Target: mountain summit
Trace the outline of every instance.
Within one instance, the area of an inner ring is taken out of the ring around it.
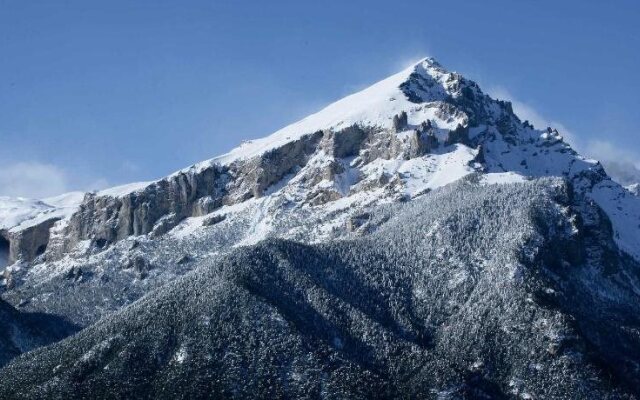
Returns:
[[[506,173],[512,180],[556,175],[569,179],[607,213],[614,227],[616,239],[623,250],[635,258],[640,259],[640,237],[637,233],[640,211],[636,200],[628,198],[626,191],[610,180],[598,162],[584,158],[571,149],[556,129],[544,127],[541,131],[514,115],[510,102],[495,100],[484,94],[476,83],[456,73],[447,71],[432,58],[424,58],[412,66],[361,91],[337,101],[321,110],[266,137],[246,142],[229,153],[194,165],[158,181],[137,183],[88,194],[74,209],[67,201],[61,220],[51,232],[65,231],[51,239],[48,234],[52,222],[61,218],[42,218],[36,211],[21,218],[21,226],[30,227],[49,221],[46,229],[20,234],[24,229],[6,222],[0,225],[0,235],[13,244],[10,259],[31,261],[40,249],[46,249],[50,259],[62,257],[81,241],[91,240],[93,249],[108,246],[124,238],[146,234],[160,235],[188,223],[187,219],[211,213],[229,214],[223,209],[232,205],[251,205],[287,195],[295,204],[322,207],[339,200],[339,204],[366,197],[373,202],[411,197],[451,182],[473,172]],[[255,242],[273,230],[268,221],[272,213],[262,213],[259,224],[266,228],[252,238],[245,237],[243,242]],[[17,220],[8,214],[5,221]],[[25,211],[16,207],[13,214]],[[376,189],[386,189],[376,195]]]
[[[67,340],[27,353],[0,370],[0,394],[5,397],[142,397],[313,397],[572,398],[633,398],[639,386],[640,198],[611,180],[598,162],[581,156],[551,126],[538,129],[515,115],[509,102],[489,98],[475,83],[427,58],[264,138],[247,142],[227,154],[185,168],[159,180],[40,202],[2,200],[12,207],[0,212],[0,244],[6,255],[3,298],[22,312],[60,315],[84,329]]]

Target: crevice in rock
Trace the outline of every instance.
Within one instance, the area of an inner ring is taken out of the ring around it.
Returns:
[[[6,266],[10,264],[10,244],[9,240],[2,235],[1,233],[0,236],[0,268],[4,268]]]
[[[47,246],[47,244],[42,244],[44,245],[40,245],[36,250],[35,255],[38,256],[39,256],[45,253]]]

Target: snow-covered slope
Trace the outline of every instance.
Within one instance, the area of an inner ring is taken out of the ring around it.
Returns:
[[[429,57],[401,72],[334,103],[304,119],[263,138],[247,142],[227,154],[190,166],[158,181],[130,184],[86,195],[74,213],[53,227],[44,258],[39,258],[12,275],[18,287],[29,286],[29,291],[9,291],[6,296],[16,304],[28,296],[32,309],[62,312],[69,307],[64,295],[68,275],[80,281],[91,290],[79,291],[69,284],[69,293],[95,306],[92,313],[73,315],[78,322],[90,322],[192,268],[191,263],[175,264],[183,252],[196,261],[271,237],[289,238],[309,243],[370,233],[377,225],[368,216],[371,209],[382,204],[410,201],[462,178],[474,179],[478,173],[485,184],[511,183],[547,176],[561,177],[571,183],[576,204],[594,201],[608,215],[619,250],[640,261],[640,199],[609,179],[599,163],[576,154],[555,129],[537,129],[515,115],[509,103],[486,96],[477,84],[456,73],[448,71]],[[38,220],[40,215],[62,211],[46,200],[43,204],[27,202],[0,218],[0,224],[18,226]],[[141,246],[154,257],[145,256],[152,268],[129,269]],[[111,292],[127,287],[127,296],[113,297]],[[105,290],[104,296],[94,296],[95,290]],[[56,302],[48,295],[57,290]]]
[[[210,162],[225,164],[241,159],[251,158],[295,140],[308,133],[323,130],[339,130],[353,125],[372,126],[389,129],[393,128],[393,117],[404,111],[408,116],[408,123],[416,126],[427,120],[435,121],[437,126],[447,129],[455,129],[457,125],[464,122],[460,116],[442,115],[434,102],[443,102],[452,92],[448,73],[432,58],[425,58],[414,65],[361,91],[346,97],[309,116],[266,137],[248,142],[224,155],[214,158]],[[417,74],[426,82],[419,88],[415,87],[419,94],[423,104],[415,104],[405,95],[401,86],[408,81],[413,74]]]
[[[195,173],[217,166],[227,167],[244,161],[258,159],[269,153],[301,141],[317,132],[340,132],[356,126],[380,132],[396,132],[396,139],[411,142],[410,134],[420,130],[424,123],[428,122],[432,133],[440,144],[447,144],[450,133],[461,127],[461,137],[453,140],[460,146],[468,146],[466,150],[443,147],[427,151],[419,157],[407,157],[406,152],[379,157],[358,168],[347,168],[349,176],[338,174],[335,180],[320,182],[328,189],[336,189],[334,197],[345,197],[360,182],[384,176],[400,176],[402,188],[395,191],[413,196],[451,181],[480,168],[489,173],[510,172],[530,177],[559,176],[574,180],[607,212],[612,220],[618,241],[624,251],[640,260],[640,235],[637,228],[640,221],[640,210],[636,199],[625,199],[623,188],[609,180],[599,163],[584,158],[574,152],[563,140],[561,134],[552,129],[537,130],[526,122],[520,121],[512,111],[509,103],[494,100],[483,94],[477,85],[458,74],[449,72],[431,58],[425,58],[414,65],[359,92],[338,101],[317,112],[266,137],[248,142],[226,154],[198,164],[174,174]],[[124,196],[135,191],[139,192],[153,183],[142,183],[102,192],[103,196]],[[317,151],[309,159],[316,164],[324,162],[325,167],[336,160],[331,158],[331,154],[322,154]],[[482,165],[476,163],[456,151],[480,154]],[[360,148],[353,156],[361,159],[364,148]],[[594,177],[599,181],[606,180],[595,188]],[[305,161],[302,171],[310,165]],[[296,178],[289,182],[295,184]],[[290,189],[283,186],[285,192]]]
[[[193,165],[159,181],[135,183],[101,191],[94,195],[93,206],[105,208],[114,201],[104,199],[113,198],[122,203],[117,209],[133,207],[133,221],[116,210],[116,234],[100,237],[107,227],[85,226],[111,217],[94,213],[72,227],[76,237],[57,254],[68,252],[78,241],[91,240],[109,243],[128,236],[169,230],[185,218],[198,217],[225,206],[231,206],[251,198],[293,196],[298,205],[322,206],[333,201],[343,202],[353,195],[378,200],[415,196],[476,171],[491,173],[509,172],[530,177],[559,176],[574,180],[586,194],[594,190],[592,198],[610,215],[621,247],[634,257],[640,257],[640,237],[636,230],[640,216],[635,199],[625,200],[623,189],[616,184],[607,182],[593,189],[596,181],[609,180],[600,165],[577,154],[563,141],[560,133],[551,129],[538,130],[517,118],[509,103],[491,99],[473,82],[456,73],[449,72],[431,58],[425,58],[410,67],[363,90],[338,101],[313,114],[266,137],[246,142],[227,154]],[[18,226],[18,221],[33,224],[49,213],[69,213],[74,207],[59,208],[37,203],[23,203],[0,217],[0,225]],[[260,233],[247,242],[255,242],[270,232],[265,223],[256,221],[262,226]],[[136,210],[137,203],[146,204],[153,211]],[[157,204],[149,203],[148,197],[166,197]],[[198,180],[199,176],[211,171],[217,176]],[[280,167],[264,166],[266,162],[284,165]],[[327,173],[329,179],[315,179]],[[354,134],[354,126],[361,131]],[[196,200],[207,204],[193,204]],[[376,189],[386,189],[376,194]]]
[[[0,197],[0,230],[7,230],[18,231],[38,224],[46,220],[54,218],[64,219],[70,217],[72,213],[76,211],[84,196],[83,192],[72,192],[58,196],[40,200],[24,198],[20,198]]]

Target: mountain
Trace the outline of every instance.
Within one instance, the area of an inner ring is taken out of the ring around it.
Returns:
[[[21,357],[0,372],[0,397],[37,398],[281,398],[394,398],[398,397],[479,398],[624,398],[638,393],[640,349],[637,292],[639,264],[629,257],[617,256],[610,228],[596,206],[574,209],[570,187],[562,180],[543,179],[520,183],[488,184],[475,176],[409,203],[380,209],[372,219],[388,220],[378,231],[364,237],[313,245],[278,239],[235,250],[92,325],[71,338]]]
[[[265,138],[247,142],[225,155],[193,165],[157,181],[133,184],[68,198],[62,203],[28,201],[30,212],[14,206],[0,222],[0,236],[8,253],[3,298],[23,311],[62,316],[85,329],[66,340],[22,355],[0,371],[0,392],[5,397],[201,397],[216,394],[220,397],[401,397],[429,397],[616,398],[637,396],[639,355],[638,266],[640,259],[640,198],[610,179],[599,162],[579,156],[552,127],[540,130],[515,115],[509,103],[487,97],[475,82],[446,70],[432,59],[426,59]]]
[[[76,332],[78,328],[64,319],[46,314],[30,313],[22,313],[0,299],[0,326],[2,327],[0,331],[0,368],[8,362],[14,357],[22,353],[57,341]]]

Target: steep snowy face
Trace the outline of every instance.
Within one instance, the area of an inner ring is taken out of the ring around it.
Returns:
[[[269,198],[270,209],[261,208],[259,225],[243,243],[259,241],[271,232],[269,218],[276,214],[281,204],[316,207],[319,213],[329,212],[348,203],[350,207],[412,198],[474,172],[499,173],[510,172],[526,177],[559,176],[573,181],[577,192],[597,202],[611,218],[619,243],[624,251],[640,259],[640,237],[637,227],[640,222],[640,208],[636,199],[624,197],[628,192],[610,180],[598,162],[583,158],[564,142],[560,133],[550,128],[539,130],[513,113],[510,103],[490,98],[475,83],[456,73],[447,71],[433,59],[427,57],[399,73],[374,84],[264,138],[247,142],[227,154],[195,165],[158,182],[136,185],[100,193],[85,208],[103,207],[129,211],[108,229],[101,224],[95,229],[95,212],[75,219],[72,231],[79,234],[72,243],[82,240],[100,240],[107,243],[132,235],[169,231],[186,218],[199,216],[250,200]],[[146,198],[163,199],[158,205]]]
[[[394,117],[403,112],[407,113],[407,124],[417,126],[428,120],[433,120],[439,128],[455,129],[458,124],[465,124],[465,116],[461,114],[447,113],[445,102],[448,98],[459,95],[461,77],[447,72],[434,59],[426,58],[416,64],[365,89],[335,102],[323,109],[264,138],[246,142],[241,146],[224,155],[204,163],[228,164],[241,159],[251,158],[317,131],[326,130],[338,131],[354,125],[373,127],[380,129],[394,129]]]

